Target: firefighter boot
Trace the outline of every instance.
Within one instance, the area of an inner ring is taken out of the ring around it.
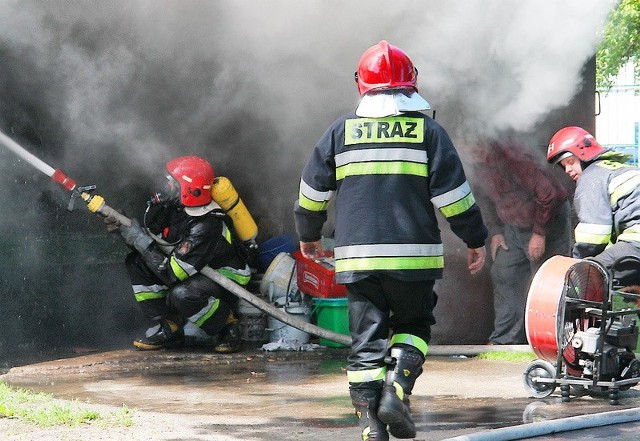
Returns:
[[[424,357],[421,352],[412,346],[404,345],[398,345],[390,348],[390,356],[386,359],[388,367],[378,411],[378,418],[389,426],[389,431],[394,437],[403,439],[416,437],[416,430],[410,412],[409,396],[418,377],[422,372],[422,366],[424,362]]]
[[[386,425],[379,420],[377,416],[377,410],[380,398],[381,389],[379,384],[376,388],[358,388],[351,385],[350,392],[352,402],[359,420],[359,426],[361,430],[361,441],[389,441],[389,435],[386,429]]]
[[[234,353],[239,351],[241,347],[241,327],[239,321],[232,312],[230,312],[225,328],[220,332],[218,341],[214,347],[214,352],[219,353]]]
[[[158,330],[153,334],[139,339],[133,342],[134,346],[141,350],[155,350],[163,348],[176,347],[182,345],[184,342],[184,335],[183,328],[175,320],[161,319],[160,321]]]

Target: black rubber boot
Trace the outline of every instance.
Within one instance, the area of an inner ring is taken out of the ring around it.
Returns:
[[[352,402],[359,420],[359,426],[361,430],[361,441],[389,441],[389,435],[386,429],[386,425],[379,420],[377,416],[377,410],[379,402],[381,390],[381,384],[378,383],[374,388],[351,385],[350,392]]]
[[[416,437],[416,428],[411,416],[409,397],[417,378],[422,372],[422,366],[424,362],[424,358],[421,352],[410,346],[401,345],[390,348],[390,355],[387,359],[387,372],[378,411],[378,417],[384,423],[388,424],[390,434],[397,438],[404,439]]]
[[[233,313],[230,313],[229,317],[227,320],[227,324],[224,329],[220,332],[218,341],[214,347],[214,352],[219,353],[233,353],[237,352],[241,349],[242,339],[241,341],[242,334],[240,323]]]
[[[133,342],[134,346],[141,350],[156,350],[164,348],[175,347],[181,346],[184,342],[184,333],[182,327],[180,326],[174,321],[166,319],[160,319],[160,326],[157,332],[147,337],[146,336]]]

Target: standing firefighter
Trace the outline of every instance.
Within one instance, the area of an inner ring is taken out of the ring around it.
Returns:
[[[198,271],[207,265],[240,284],[246,285],[250,278],[250,270],[233,245],[232,224],[221,208],[212,200],[211,191],[215,173],[209,162],[199,156],[186,156],[173,159],[166,164],[167,175],[163,188],[151,198],[144,216],[144,228],[134,219],[131,226],[119,225],[118,229],[123,239],[133,250],[126,258],[126,265],[136,300],[147,317],[158,325],[132,344],[142,350],[151,350],[180,345],[185,342],[185,330],[199,342],[213,344],[215,352],[234,352],[240,349],[239,323],[232,310],[236,297]],[[112,218],[106,218],[110,230],[115,230]]]
[[[435,280],[442,277],[444,253],[434,206],[445,216],[454,232],[467,244],[469,270],[474,275],[484,266],[487,233],[479,209],[475,203],[457,153],[447,133],[437,122],[420,112],[431,107],[417,92],[417,71],[408,56],[399,48],[382,41],[365,51],[359,62],[356,80],[362,98],[355,112],[344,115],[333,123],[318,142],[302,174],[299,197],[294,210],[301,251],[305,257],[314,258],[322,252],[321,229],[327,218],[327,207],[335,192],[335,263],[337,282],[348,286],[349,323],[352,342],[347,375],[352,401],[359,419],[363,440],[388,440],[390,434],[398,438],[412,438],[417,433],[410,414],[408,397],[422,369],[435,320],[433,312],[437,297],[433,290]]]
[[[637,261],[623,258],[632,257],[640,258],[640,169],[626,163],[626,155],[610,151],[601,146],[591,134],[579,127],[572,126],[561,129],[552,138],[548,146],[547,159],[549,163],[560,165],[576,184],[574,196],[574,207],[577,213],[578,223],[575,228],[575,241],[573,249],[573,257],[579,259],[591,257],[609,270],[615,269],[614,274],[613,285],[617,288],[640,284],[640,269]]]

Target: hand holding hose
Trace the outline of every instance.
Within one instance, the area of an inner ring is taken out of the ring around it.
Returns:
[[[136,219],[131,219],[131,226],[121,225],[120,224],[119,229],[121,236],[126,244],[132,247],[141,253],[145,252],[151,244],[153,240],[144,230]]]
[[[121,225],[117,218],[113,217],[115,216],[107,215],[109,216],[104,217],[104,222],[106,226],[106,228],[109,233],[114,233],[112,232],[118,231],[120,225]]]

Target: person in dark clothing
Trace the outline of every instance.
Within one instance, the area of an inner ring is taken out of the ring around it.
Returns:
[[[166,163],[167,174],[164,187],[151,198],[144,216],[144,226],[134,218],[130,226],[120,225],[112,218],[105,218],[109,230],[118,231],[126,244],[133,249],[125,261],[136,300],[147,318],[157,323],[145,336],[134,341],[134,345],[141,350],[152,350],[185,344],[185,332],[192,342],[213,345],[215,352],[234,352],[240,349],[240,327],[233,311],[237,298],[199,271],[207,265],[241,285],[248,284],[251,275],[250,269],[233,245],[232,225],[225,213],[212,199],[211,192],[215,173],[207,160],[197,156],[182,156]]]
[[[364,51],[357,68],[356,79],[361,99],[356,111],[338,118],[320,139],[302,173],[299,196],[294,209],[295,221],[302,254],[309,259],[322,255],[321,230],[326,219],[329,201],[335,196],[335,266],[337,282],[347,286],[349,309],[349,324],[352,341],[347,375],[352,402],[359,419],[362,440],[377,441],[389,439],[389,433],[397,438],[414,438],[416,431],[410,412],[409,397],[415,382],[421,373],[435,319],[433,312],[437,298],[433,290],[435,280],[441,278],[444,265],[444,253],[435,208],[447,219],[454,233],[466,243],[469,272],[476,274],[484,266],[487,231],[466,179],[460,159],[446,131],[430,117],[421,112],[431,107],[417,92],[417,70],[405,52],[384,40]]]
[[[537,161],[524,145],[511,139],[497,140],[475,145],[473,172],[476,179],[473,190],[489,231],[490,243],[490,254],[492,258],[491,277],[494,293],[494,328],[489,338],[489,344],[527,344],[524,321],[528,289],[532,278],[545,260],[554,255],[569,255],[571,238],[571,215],[567,192],[559,179]]]

